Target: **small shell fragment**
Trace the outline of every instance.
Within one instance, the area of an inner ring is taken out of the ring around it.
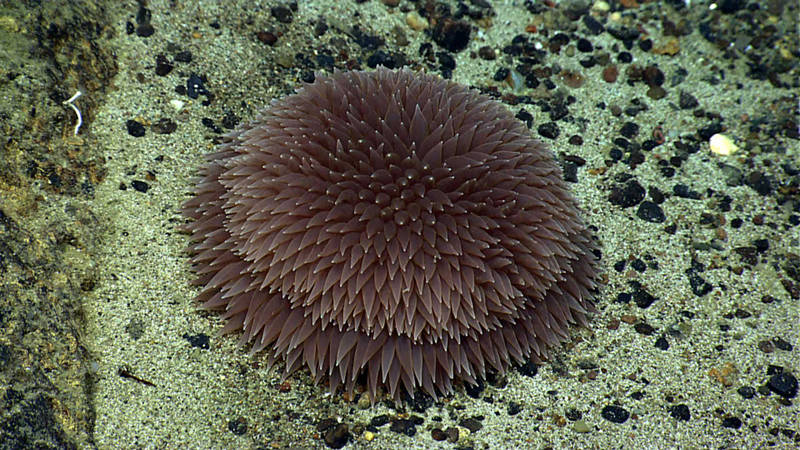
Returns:
[[[738,146],[727,136],[723,134],[718,133],[711,136],[709,140],[709,145],[712,152],[716,154],[725,156],[733,154],[739,150]]]

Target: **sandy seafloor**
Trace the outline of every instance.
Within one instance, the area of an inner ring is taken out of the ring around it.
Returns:
[[[284,1],[146,1],[152,35],[136,29],[148,19],[136,1],[109,2],[102,11],[108,27],[98,42],[116,63],[117,72],[96,95],[84,85],[76,106],[92,104],[93,112],[74,138],[72,112],[54,100],[44,106],[62,111],[49,139],[93,146],[102,166],[89,194],[62,194],[47,189],[47,178],[30,184],[42,206],[33,214],[7,190],[0,209],[21,228],[41,229],[42,211],[75,207],[93,215],[91,253],[77,258],[91,273],[92,284],[79,291],[76,340],[89,351],[82,357],[88,374],[58,381],[63,365],[53,364],[40,376],[54,380],[45,424],[29,418],[24,430],[15,414],[31,396],[9,401],[12,369],[3,370],[5,402],[2,449],[30,446],[116,449],[161,448],[323,448],[330,423],[347,424],[347,448],[790,448],[800,447],[800,411],[790,383],[800,372],[800,277],[798,95],[797,2],[690,2],[676,10],[674,2],[611,2],[611,10],[578,1],[526,9],[524,1],[463,2],[475,15],[461,18],[472,29],[466,49],[448,53],[454,58],[453,81],[534,99],[508,106],[515,114],[523,109],[533,116],[532,133],[548,143],[562,161],[585,161],[570,184],[602,249],[603,283],[589,329],[572,329],[573,341],[557,349],[533,377],[513,370],[469,395],[463,386],[452,396],[421,409],[382,401],[373,406],[326,393],[301,370],[281,385],[279,370],[265,368],[263,356],[237,347],[236,336],[217,336],[222,319],[196,309],[184,234],[178,233],[180,204],[188,197],[196,170],[232,117],[245,122],[273,98],[286,94],[330,55],[336,68],[363,67],[376,49],[359,45],[359,32],[384,39],[378,50],[405,57],[408,66],[439,74],[445,56],[429,31],[412,29],[406,17],[427,3],[337,0],[298,1],[290,23],[279,22],[269,10]],[[519,34],[542,46],[540,67],[551,67],[553,74],[534,89],[494,76],[502,68],[515,68],[520,60],[501,51]],[[631,49],[607,31],[592,35],[582,19],[569,20],[563,12],[571,8],[597,19],[605,28],[639,30]],[[49,19],[3,9],[5,34],[33,32],[22,25]],[[723,132],[737,144],[739,151],[727,157],[709,152],[708,130]],[[539,125],[553,121],[548,107],[567,97],[568,114],[555,121],[561,133],[555,138],[539,136]],[[619,162],[612,155],[631,122],[639,126],[628,142],[663,141],[652,149],[622,149]],[[656,65],[663,75],[663,98],[630,70]],[[202,76],[210,94],[191,99],[180,89],[194,73]],[[626,208],[608,199],[616,189],[636,197],[631,179],[648,191]],[[641,202],[657,203],[666,219],[659,223],[640,219]],[[629,415],[621,424],[603,417],[610,405]],[[603,81],[603,68],[614,65],[620,70],[616,83]],[[453,427],[456,442],[434,440],[437,431]],[[559,31],[570,38],[557,53],[549,44]],[[156,60],[161,53],[173,69],[157,75]],[[432,43],[433,63],[419,54],[424,43]],[[486,45],[498,55],[490,61],[477,54]],[[592,42],[591,53],[576,49],[581,37]],[[680,100],[681,91],[698,100],[695,108]],[[789,392],[768,386],[777,374]],[[79,421],[70,409],[77,403],[87,412]],[[600,62],[588,68],[579,63],[591,54]],[[454,15],[460,2],[440,1],[449,6]]]

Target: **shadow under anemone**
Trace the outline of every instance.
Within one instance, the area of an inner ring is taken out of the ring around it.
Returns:
[[[596,283],[594,245],[551,153],[501,104],[456,83],[421,73],[380,68],[372,72],[355,71],[321,75],[289,96],[274,101],[251,122],[226,135],[216,152],[207,156],[195,194],[183,207],[192,241],[190,248],[203,308],[220,310],[227,323],[222,332],[242,331],[241,344],[252,344],[252,352],[267,351],[270,364],[284,359],[287,374],[306,366],[317,382],[327,377],[332,391],[340,386],[352,393],[359,374],[364,373],[373,402],[381,385],[394,397],[420,388],[434,397],[452,392],[454,379],[473,383],[491,367],[503,373],[515,362],[541,362],[549,348],[567,339],[569,323],[585,325]]]

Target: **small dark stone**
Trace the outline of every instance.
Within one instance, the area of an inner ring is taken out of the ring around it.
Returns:
[[[664,83],[665,79],[663,72],[657,67],[652,65],[645,68],[643,75],[643,80],[650,86],[660,86]]]
[[[608,199],[613,204],[625,208],[631,207],[636,205],[644,199],[645,195],[645,189],[635,180],[630,180],[623,186],[618,186],[614,187]]]
[[[772,187],[769,179],[764,173],[757,171],[749,173],[745,180],[745,184],[750,187],[762,196],[766,196],[772,192]]]
[[[687,185],[683,184],[678,184],[673,187],[673,193],[677,196],[683,198],[695,200],[701,199],[701,195],[697,192],[690,189]]]
[[[192,60],[193,55],[192,55],[191,51],[180,51],[175,55],[174,60],[177,62],[186,63],[190,63]]]
[[[145,135],[145,129],[143,124],[135,120],[126,120],[126,127],[128,134],[134,137],[141,137]]]
[[[655,331],[655,329],[650,325],[645,322],[640,322],[634,325],[634,327],[635,331],[640,334],[650,336],[648,335],[652,335]]]
[[[551,139],[555,139],[559,136],[560,132],[559,128],[555,122],[550,122],[540,125],[537,129],[538,133],[542,136]]]
[[[442,47],[452,52],[458,52],[464,50],[468,45],[470,38],[471,28],[466,22],[453,20],[454,19],[446,18],[437,23],[433,31],[433,38],[436,43]]]
[[[216,133],[222,133],[222,130],[216,125],[212,119],[205,117],[201,119],[201,123],[207,128]]]
[[[795,376],[788,372],[782,371],[771,376],[767,385],[771,391],[787,399],[793,398],[797,395],[798,387],[798,382]]]
[[[416,425],[411,420],[405,419],[396,419],[391,422],[390,430],[396,433],[403,434],[410,437],[414,436],[416,433]]]
[[[531,361],[527,361],[527,362],[521,365],[517,368],[518,372],[524,376],[533,377],[538,373],[538,366]]]
[[[670,346],[669,343],[666,338],[662,336],[662,337],[658,338],[655,343],[654,346],[664,351],[668,350]]]
[[[667,91],[660,86],[652,86],[647,91],[646,95],[653,100],[659,100],[667,96]]]
[[[189,342],[192,347],[203,349],[210,349],[210,341],[209,336],[203,333],[200,333],[195,335],[183,334],[182,337]]]
[[[627,410],[619,406],[613,405],[608,405],[603,408],[601,412],[601,416],[607,420],[616,423],[623,423],[629,418],[630,414]]]
[[[141,37],[149,37],[153,35],[154,33],[154,27],[149,23],[145,23],[138,26],[137,26],[136,30],[136,34]]]
[[[154,132],[158,134],[170,134],[177,129],[177,124],[169,118],[163,118],[158,121],[151,127]]]
[[[698,270],[694,267],[693,267],[686,270],[685,273],[690,282],[690,286],[692,291],[696,296],[701,297],[709,293],[714,287],[698,274]]]
[[[637,135],[639,131],[639,127],[636,123],[632,122],[626,122],[620,130],[620,134],[629,139],[633,139]]]
[[[608,28],[607,32],[620,41],[627,41],[632,42],[638,39],[641,33],[638,29],[631,27],[621,27],[617,28]]]
[[[724,14],[732,14],[738,11],[744,7],[748,3],[744,0],[722,0],[719,4],[719,10]]]
[[[665,216],[661,207],[654,203],[649,201],[643,201],[639,206],[637,213],[637,217],[643,220],[654,223],[662,223],[666,220]]]
[[[755,396],[756,392],[754,388],[750,386],[743,386],[739,388],[738,387],[737,392],[738,394],[745,399],[751,399]]]
[[[682,109],[692,109],[696,108],[699,104],[696,98],[691,94],[681,90],[679,98],[679,107]]]
[[[459,422],[459,425],[470,430],[472,433],[479,431],[483,426],[481,422],[474,417],[472,418],[464,419]]]
[[[480,398],[481,395],[485,388],[484,380],[480,379],[476,379],[476,384],[472,384],[466,383],[465,388],[467,395],[473,398]]]
[[[131,184],[134,189],[139,192],[146,193],[149,189],[150,188],[149,184],[143,181],[137,180],[133,180],[132,179]]]
[[[674,418],[678,420],[684,421],[688,421],[690,418],[690,412],[688,406],[684,404],[680,404],[678,405],[674,405],[670,407],[670,415]]]
[[[777,337],[773,339],[774,345],[779,349],[785,351],[792,351],[793,347],[792,344],[779,337]]]
[[[186,92],[187,96],[193,99],[197,99],[201,95],[209,96],[209,91],[205,88],[204,83],[201,77],[195,74],[191,74],[187,80],[186,85]]]
[[[344,447],[347,444],[351,437],[348,425],[343,423],[340,423],[333,428],[327,431],[324,436],[324,442],[328,447],[336,449]]]
[[[592,43],[588,40],[584,38],[580,38],[577,43],[577,49],[581,52],[588,53],[586,52],[591,52],[593,51],[593,47]]]
[[[371,55],[367,59],[367,64],[370,68],[374,68],[378,66],[378,65],[382,65],[388,68],[392,69],[398,66],[398,63],[394,55],[387,53],[382,50],[377,50]]]
[[[231,112],[227,112],[222,120],[222,126],[227,129],[231,129],[235,128],[238,123],[240,119],[235,115]]]
[[[446,440],[448,436],[447,435],[444,431],[439,428],[435,428],[431,430],[431,436],[433,440],[438,441],[442,441]]]
[[[495,50],[491,47],[487,46],[482,46],[478,51],[478,55],[481,59],[488,60],[492,60],[496,59],[496,54]]]
[[[569,408],[565,413],[566,418],[572,421],[576,421],[581,419],[582,417],[582,413],[578,410],[574,408]]]
[[[741,427],[742,423],[740,419],[736,417],[725,417],[722,422],[722,426],[728,428],[738,429]]]
[[[235,434],[240,436],[245,434],[247,431],[247,422],[245,418],[239,417],[238,419],[232,420],[228,422],[228,430]]]
[[[511,71],[507,68],[501,67],[495,73],[493,77],[493,80],[499,82],[506,80],[509,76]]]
[[[529,129],[532,125],[533,121],[533,117],[530,113],[523,109],[521,109],[516,115],[515,117],[525,123]]]
[[[449,70],[451,71],[456,68],[456,61],[454,57],[450,53],[443,51],[435,53],[442,69]]]
[[[165,55],[159,53],[156,57],[156,64],[155,71],[157,75],[161,76],[165,76],[171,72],[173,68],[173,65],[169,63],[169,62]]]
[[[422,391],[416,391],[410,404],[413,411],[423,413],[429,408],[433,405],[434,401],[432,397],[428,394]]]
[[[278,40],[278,36],[274,33],[269,31],[263,31],[263,30],[256,33],[256,36],[259,41],[272,47]]]
[[[507,411],[510,416],[513,416],[517,414],[522,411],[522,406],[518,403],[511,401],[508,406]]]
[[[291,23],[293,19],[293,15],[291,9],[284,6],[271,7],[270,11],[271,15],[277,20],[282,23]]]
[[[584,24],[589,32],[593,35],[597,35],[603,32],[605,28],[600,22],[589,14],[585,14],[582,19]]]
[[[382,414],[372,418],[370,421],[370,425],[374,426],[375,427],[379,427],[389,423],[390,419],[390,417],[386,414]]]
[[[721,133],[724,129],[720,123],[713,123],[701,128],[697,131],[698,135],[702,141],[707,141],[715,134]]]

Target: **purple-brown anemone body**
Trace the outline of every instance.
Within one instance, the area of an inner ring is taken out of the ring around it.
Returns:
[[[253,121],[228,134],[215,153],[209,154],[193,197],[183,205],[192,242],[191,250],[203,307],[222,311],[226,332],[241,330],[241,342],[268,354],[270,363],[285,360],[287,374],[306,366],[318,382],[327,376],[332,390],[340,386],[351,393],[361,373],[373,398],[381,385],[393,396],[419,388],[432,395],[452,392],[454,379],[473,383],[490,368],[504,373],[514,362],[541,361],[549,348],[567,339],[569,323],[585,324],[596,282],[594,245],[550,151],[499,103],[461,85],[426,74],[380,68],[372,72],[352,71],[320,76],[291,95],[275,101]]]

